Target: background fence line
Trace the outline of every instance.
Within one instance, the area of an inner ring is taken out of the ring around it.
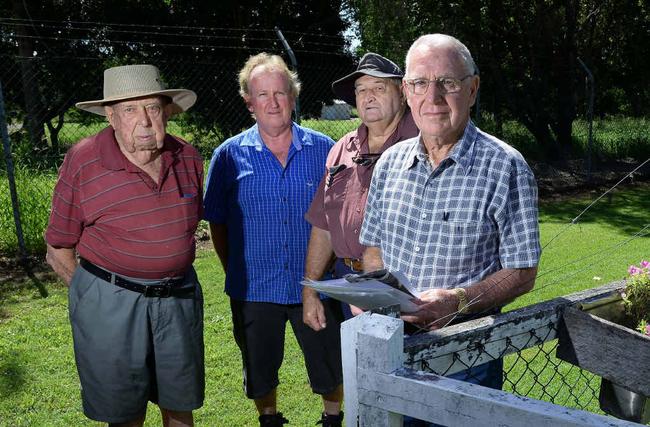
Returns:
[[[77,110],[74,102],[102,98],[103,70],[111,66],[135,63],[152,63],[158,67],[168,87],[181,87],[193,90],[198,94],[197,103],[186,113],[173,117],[168,124],[167,132],[180,136],[197,147],[206,161],[217,146],[229,137],[251,126],[254,122],[239,95],[237,75],[248,56],[264,51],[286,57],[285,47],[294,59],[286,63],[295,65],[303,88],[297,101],[301,107],[296,119],[304,125],[327,134],[336,140],[359,125],[352,107],[339,101],[334,102],[330,83],[354,70],[353,60],[349,53],[296,50],[296,55],[288,44],[273,33],[255,40],[257,46],[235,50],[217,46],[209,38],[205,45],[185,43],[181,34],[175,46],[167,46],[157,53],[152,53],[152,42],[136,40],[168,33],[172,41],[174,28],[142,31],[125,27],[120,40],[107,41],[107,54],[105,58],[55,55],[53,49],[46,49],[46,55],[28,56],[0,54],[0,60],[4,65],[0,72],[0,82],[4,86],[5,122],[0,124],[10,140],[11,152],[0,167],[0,255],[27,254],[35,255],[44,252],[42,235],[48,219],[41,212],[49,212],[52,192],[58,168],[68,147],[83,138],[96,133],[107,125],[104,118]],[[127,44],[134,53],[127,57],[111,57],[109,50]],[[42,38],[46,46],[61,41]],[[85,43],[84,38],[66,40],[69,43]],[[12,206],[22,206],[20,214],[11,212]],[[221,36],[229,37],[229,30],[223,28]],[[25,237],[21,237],[21,229],[25,229]]]

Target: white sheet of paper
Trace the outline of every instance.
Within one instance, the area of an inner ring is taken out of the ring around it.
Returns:
[[[399,304],[401,311],[407,313],[416,311],[419,306],[411,301],[411,298],[419,296],[419,292],[414,289],[403,274],[399,272],[391,272],[399,281],[406,288],[411,292],[413,296],[377,280],[371,279],[358,282],[350,282],[343,278],[323,281],[306,280],[301,282],[302,285],[310,287],[323,294],[336,299],[356,306],[365,310]]]

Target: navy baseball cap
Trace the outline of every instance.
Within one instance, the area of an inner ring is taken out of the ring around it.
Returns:
[[[388,78],[401,79],[404,75],[401,69],[392,61],[376,53],[368,52],[361,59],[357,67],[357,70],[338,80],[332,82],[332,89],[336,97],[355,107],[356,105],[356,100],[354,83],[360,76],[367,75],[382,78]]]

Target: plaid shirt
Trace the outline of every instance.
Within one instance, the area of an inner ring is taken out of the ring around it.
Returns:
[[[207,179],[204,201],[204,218],[211,223],[226,225],[228,236],[228,253],[226,283],[226,293],[235,300],[284,304],[300,303],[306,253],[311,226],[304,218],[319,184],[328,153],[334,143],[332,139],[318,132],[293,124],[292,131],[292,141],[284,169],[273,153],[262,142],[257,125],[229,139],[214,150]]]
[[[524,268],[537,266],[541,251],[539,240],[536,183],[532,172],[519,152],[502,141],[481,131],[470,120],[462,137],[453,148],[449,156],[433,170],[419,137],[404,141],[387,150],[378,162],[373,175],[360,240],[362,244],[381,248],[383,264],[387,269],[402,271],[419,291],[435,288],[450,288],[468,286],[503,268]]]

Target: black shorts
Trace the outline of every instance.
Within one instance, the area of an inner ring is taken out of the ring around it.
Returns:
[[[314,393],[325,394],[333,392],[342,382],[340,327],[342,316],[339,301],[328,299],[323,300],[327,324],[326,329],[316,332],[302,321],[302,304],[285,305],[272,303],[239,301],[231,299],[231,306],[234,336],[242,355],[244,374],[244,389],[247,397],[253,399],[264,397],[279,385],[278,372],[283,361],[286,320],[290,322],[299,345],[303,353],[311,387]]]

